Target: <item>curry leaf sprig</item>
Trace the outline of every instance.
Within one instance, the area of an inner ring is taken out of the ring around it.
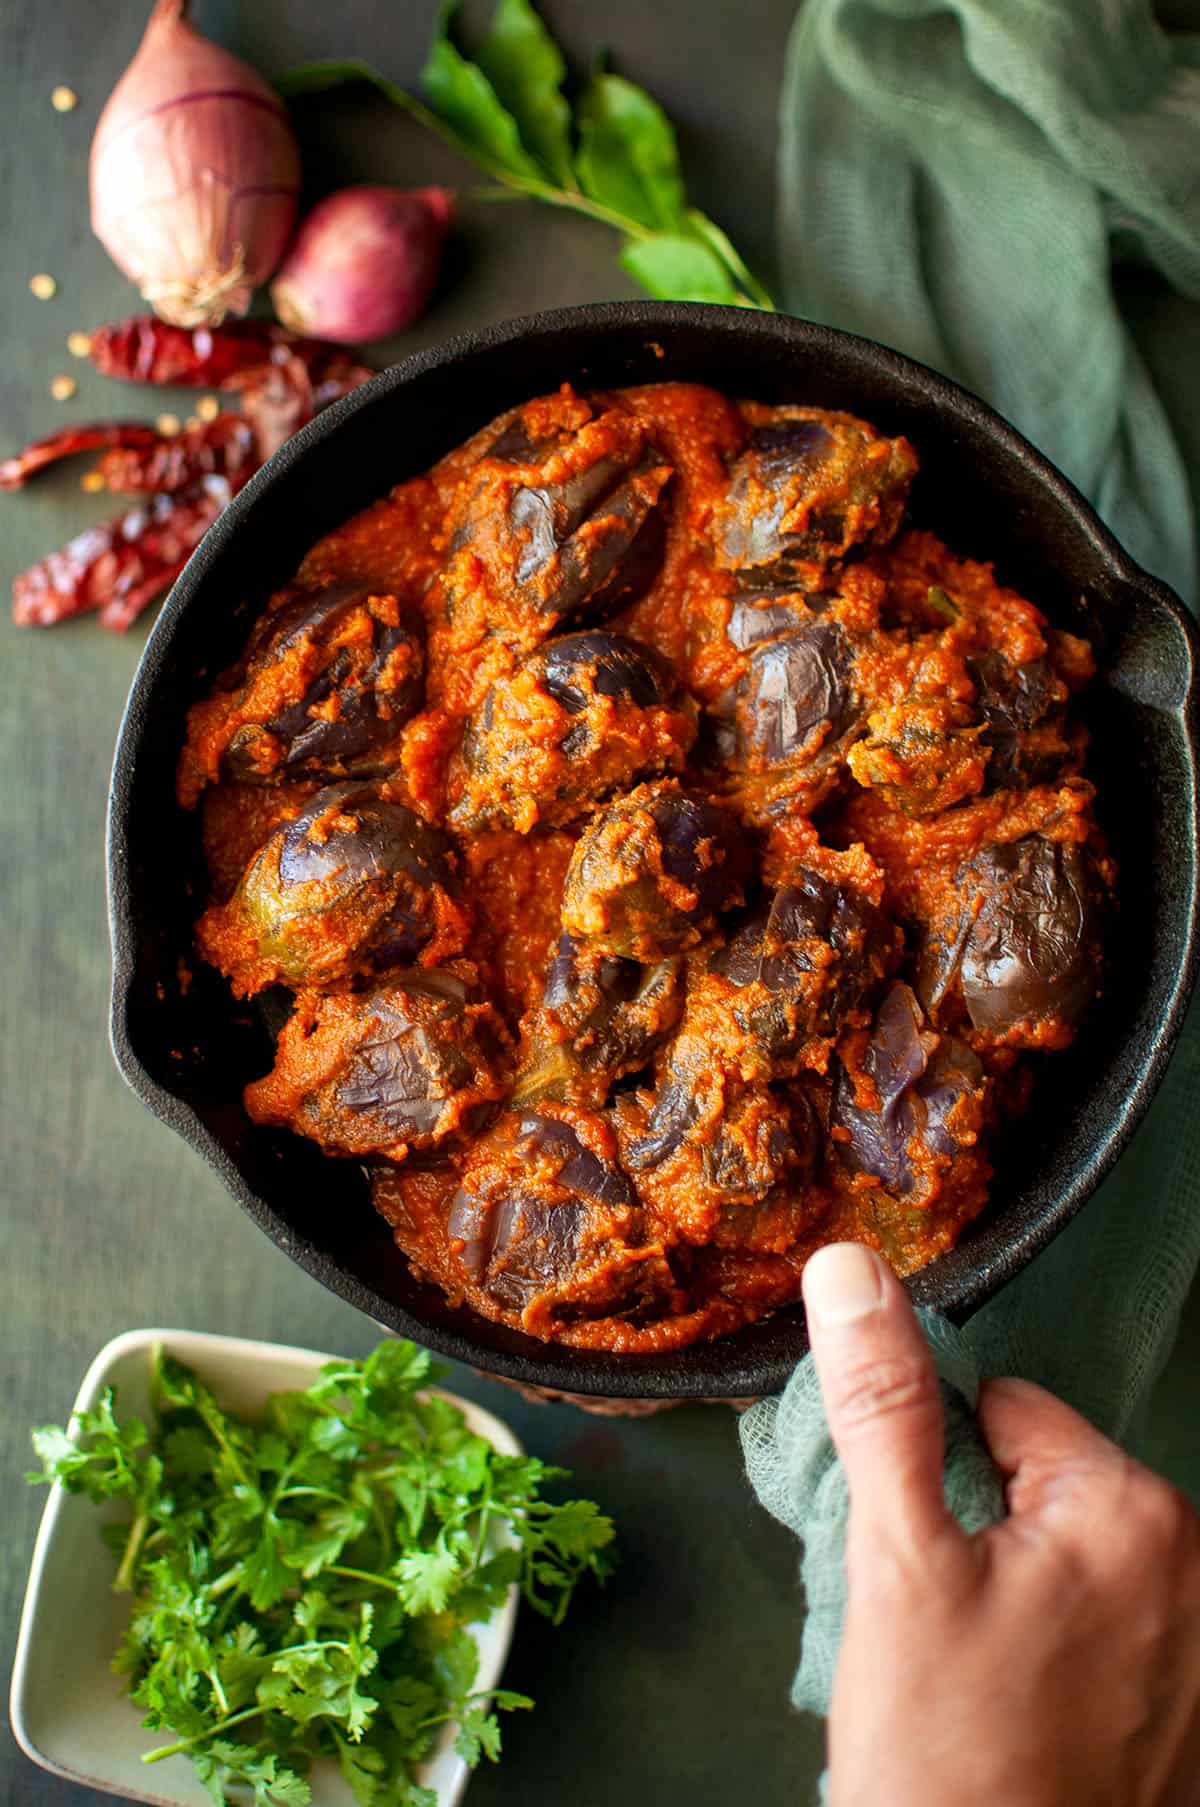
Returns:
[[[626,272],[655,298],[733,303],[773,311],[773,301],[718,224],[688,203],[673,126],[660,106],[644,89],[597,63],[572,107],[562,91],[569,74],[563,54],[529,0],[498,0],[491,26],[474,62],[465,57],[450,35],[455,0],[448,0],[438,14],[433,41],[420,79],[427,105],[362,61],[319,61],[291,69],[276,84],[285,97],[300,96],[357,80],[370,83],[510,191],[583,214],[618,230],[622,240],[620,261]]]
[[[361,1807],[437,1807],[413,1773],[449,1721],[457,1725],[456,1747],[470,1765],[499,1755],[502,1736],[494,1709],[528,1708],[529,1698],[507,1690],[477,1693],[478,1650],[470,1626],[500,1606],[514,1581],[534,1608],[558,1625],[582,1576],[605,1577],[612,1565],[613,1526],[590,1501],[546,1502],[540,1488],[565,1473],[533,1458],[505,1456],[469,1429],[458,1406],[424,1389],[432,1374],[429,1354],[408,1343],[388,1340],[362,1362],[331,1363],[308,1391],[274,1395],[258,1424],[228,1413],[192,1371],[161,1353],[155,1371],[155,1425],[118,1420],[111,1389],[68,1430],[47,1426],[32,1435],[42,1466],[30,1481],[56,1481],[96,1502],[127,1501],[129,1516],[104,1532],[120,1559],[114,1586],[133,1592],[131,1619],[114,1661],[147,1725],[171,1734],[145,1761],[187,1752],[216,1803],[239,1783],[260,1807],[303,1807],[312,1799],[308,1775],[317,1757],[335,1759]]]

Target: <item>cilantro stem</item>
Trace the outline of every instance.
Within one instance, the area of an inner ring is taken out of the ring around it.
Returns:
[[[127,1592],[132,1590],[134,1572],[143,1537],[149,1522],[147,1511],[141,1510],[135,1517],[131,1525],[118,1570],[113,1582],[113,1592]]]
[[[218,1720],[211,1726],[190,1738],[161,1747],[142,1755],[141,1762],[149,1764],[192,1749],[211,1738],[225,1732],[229,1727],[253,1718],[262,1716],[264,1709],[256,1704],[233,1715]]]
[[[229,1703],[219,1676],[215,1668],[209,1667],[204,1672],[209,1680],[220,1707],[221,1712],[224,1716],[229,1714]]]
[[[402,1591],[400,1584],[392,1578],[376,1573],[338,1565],[327,1565],[322,1572],[354,1579],[398,1593]]]

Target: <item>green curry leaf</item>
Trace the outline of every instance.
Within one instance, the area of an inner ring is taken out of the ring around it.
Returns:
[[[741,299],[727,268],[709,246],[697,239],[675,234],[657,234],[628,242],[622,248],[620,255],[621,266],[652,295],[660,298],[722,303],[735,303]]]
[[[718,225],[688,203],[674,130],[663,108],[644,89],[622,76],[598,66],[585,84],[573,112],[563,88],[570,86],[566,60],[530,0],[498,0],[489,30],[473,62],[450,35],[456,0],[443,0],[421,79],[428,105],[361,59],[312,63],[289,70],[275,85],[287,98],[312,95],[347,82],[367,82],[489,175],[502,189],[589,216],[622,234],[621,266],[640,285],[659,298],[731,302],[771,311],[774,302]]]
[[[440,9],[435,33],[421,77],[422,86],[435,113],[487,167],[521,178],[539,179],[540,167],[523,145],[517,120],[504,105],[484,70],[461,54],[448,34],[454,7],[452,0]]]
[[[568,72],[562,53],[528,0],[499,0],[487,36],[480,48],[478,63],[497,96],[516,122],[523,143],[548,179],[566,191],[576,186],[572,159],[571,110],[561,91]]]
[[[577,108],[580,144],[577,162],[581,186],[587,196],[615,213],[653,232],[677,232],[684,223],[686,201],[674,131],[663,110],[643,89],[619,76],[598,70],[588,83]]]

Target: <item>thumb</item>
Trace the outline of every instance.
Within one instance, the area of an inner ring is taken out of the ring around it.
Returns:
[[[882,1259],[862,1244],[844,1243],[821,1247],[805,1265],[803,1285],[811,1346],[832,1438],[848,1478],[854,1531],[872,1542],[905,1547],[915,1555],[934,1539],[963,1535],[944,1503],[942,1484],[944,1428],[940,1391],[933,1359],[905,1291]]]

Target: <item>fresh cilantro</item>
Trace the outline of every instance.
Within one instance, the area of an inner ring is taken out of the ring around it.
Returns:
[[[643,88],[601,66],[595,67],[572,106],[562,91],[569,78],[564,55],[529,0],[497,0],[491,25],[474,62],[461,51],[451,34],[456,0],[446,0],[438,12],[433,39],[420,80],[427,105],[362,60],[314,62],[291,69],[276,84],[288,98],[315,93],[349,82],[368,82],[488,174],[504,190],[579,212],[616,229],[621,236],[620,261],[627,274],[657,298],[722,302],[773,311],[774,303],[717,223],[688,205],[674,129],[661,107]]]
[[[498,1712],[533,1704],[511,1690],[477,1693],[478,1650],[470,1627],[498,1607],[514,1582],[537,1610],[559,1624],[581,1577],[603,1579],[612,1566],[613,1527],[590,1501],[547,1502],[540,1491],[565,1473],[533,1458],[502,1456],[469,1429],[459,1408],[429,1392],[431,1358],[413,1344],[387,1340],[362,1362],[330,1363],[307,1392],[274,1395],[257,1425],[226,1411],[192,1371],[161,1353],[155,1371],[155,1424],[118,1420],[111,1390],[67,1429],[46,1426],[32,1433],[41,1468],[30,1481],[55,1481],[95,1502],[128,1501],[129,1519],[104,1531],[120,1562],[114,1585],[134,1592],[130,1620],[114,1661],[147,1725],[171,1735],[145,1762],[185,1751],[217,1804],[236,1786],[259,1807],[309,1807],[312,1762],[333,1757],[361,1807],[437,1807],[413,1773],[447,1723],[456,1726],[456,1747],[470,1765],[500,1756]],[[511,96],[520,90],[517,40],[500,38],[489,65]],[[553,141],[553,114],[545,115],[541,155]],[[520,10],[509,7],[507,31],[515,32]]]

